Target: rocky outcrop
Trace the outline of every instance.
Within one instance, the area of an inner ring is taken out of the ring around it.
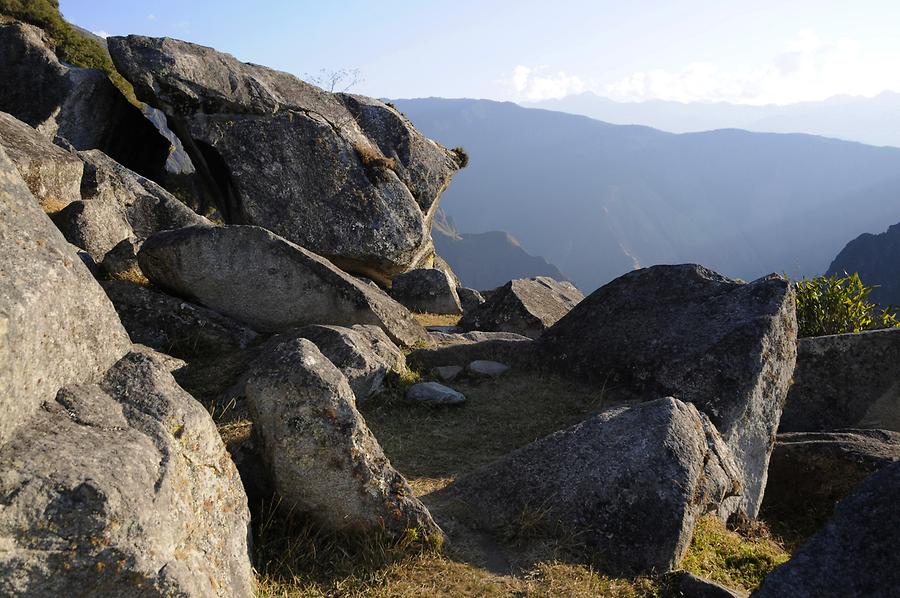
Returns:
[[[432,258],[431,221],[440,196],[458,166],[450,152],[420,134],[398,111],[375,99],[352,95],[329,93],[285,73],[242,62],[209,48],[175,40],[133,36],[108,38],[109,50],[118,69],[134,86],[138,97],[165,112],[175,133],[179,135],[197,171],[222,200],[220,210],[228,223],[260,225],[335,262],[340,267],[386,284],[395,275],[424,264]]]
[[[390,293],[393,298],[413,312],[455,315],[462,315],[462,309],[455,285],[449,276],[440,269],[415,269],[395,277]]]
[[[82,200],[74,202],[55,216],[54,221],[69,241],[85,250],[100,264],[111,249],[126,240],[138,246],[154,232],[192,226],[212,226],[211,222],[197,214],[155,183],[122,166],[98,150],[77,153],[84,164],[84,177],[81,184]]]
[[[800,339],[793,385],[788,394],[780,424],[780,432],[822,431],[848,427],[882,429],[900,431],[900,328],[869,332]]]
[[[176,385],[170,374],[144,355],[132,352],[116,364],[98,383],[65,388],[0,448],[0,492],[5,498],[0,514],[0,534],[5,540],[0,556],[0,595],[37,596],[65,595],[76,589],[89,595],[134,597],[172,595],[200,598],[210,596],[254,596],[254,584],[247,543],[249,520],[246,495],[213,422],[206,410]]]
[[[787,281],[774,275],[746,284],[731,280],[698,265],[659,266],[633,271],[598,289],[543,335],[537,346],[540,361],[546,368],[600,385],[614,384],[630,388],[639,395],[651,398],[664,393],[694,404],[712,420],[731,449],[741,470],[743,487],[740,508],[752,517],[758,512],[765,485],[766,471],[783,405],[795,364],[797,329],[793,290]]]
[[[80,186],[84,166],[77,157],[53,144],[31,127],[8,114],[0,112],[0,143],[26,183],[33,196],[39,201],[44,212],[49,213],[57,212],[73,201],[81,199]]]
[[[140,343],[172,356],[188,359],[199,357],[204,358],[245,349],[257,339],[257,333],[234,321],[213,311],[191,303],[130,282],[113,280],[101,283],[133,342]]]
[[[463,312],[468,312],[476,308],[486,301],[481,293],[477,290],[465,287],[457,287],[457,292]]]
[[[727,448],[712,425],[691,405],[668,397],[626,409],[611,409],[576,425],[529,444],[494,463],[466,475],[450,487],[449,496],[470,508],[469,516],[482,527],[514,534],[522,532],[520,521],[529,521],[529,533],[538,537],[563,535],[577,539],[605,572],[616,574],[668,571],[677,566],[689,546],[696,519],[739,488],[739,474]]]
[[[60,386],[93,382],[130,349],[130,341],[111,304],[82,261],[44,213],[4,151],[0,148],[0,406],[4,414],[0,421],[0,444],[7,440],[17,426],[25,422],[43,402],[53,398]]]
[[[408,359],[411,366],[421,370],[430,370],[438,367],[455,365],[464,367],[475,360],[486,360],[497,361],[515,366],[531,366],[534,341],[526,337],[512,333],[470,332],[462,334],[429,333],[436,343],[436,347],[416,349],[409,354]]]
[[[314,325],[298,329],[294,334],[312,341],[327,359],[333,363],[347,379],[358,403],[364,401],[383,390],[386,375],[391,372],[399,374],[406,368],[406,360],[404,354],[379,327],[370,325],[355,325],[351,328],[321,325]]]
[[[332,324],[337,325],[372,324],[381,327],[393,341],[405,346],[428,342],[427,334],[406,309],[372,286],[361,283],[318,256],[262,228],[250,226],[227,226],[223,227],[193,227],[158,233],[145,242],[138,255],[141,269],[150,280],[161,287],[245,323],[259,332],[276,332],[310,324]]]
[[[770,461],[763,509],[767,516],[783,524],[789,523],[796,529],[818,529],[832,514],[836,504],[851,493],[859,483],[878,470],[900,459],[900,433],[881,430],[840,430],[831,432],[785,433],[778,436]]]
[[[885,232],[878,234],[865,233],[848,243],[832,262],[827,271],[827,275],[842,276],[846,273],[857,273],[865,284],[875,286],[870,295],[870,299],[884,306],[900,307],[900,224],[894,224]]]
[[[530,279],[519,279],[511,281],[491,294],[484,303],[466,313],[458,325],[467,330],[498,331],[517,333],[532,338],[537,338],[546,330],[566,314],[583,299],[583,294],[569,283],[561,282],[545,277],[539,277]]]
[[[752,598],[843,598],[853,596],[864,596],[872,598],[887,598],[895,596],[900,585],[900,560],[897,549],[900,526],[900,462],[886,467],[866,480],[847,498],[839,504],[832,519],[807,542],[796,551],[788,562],[781,565],[765,578],[757,591],[752,594]]]
[[[417,528],[423,536],[442,533],[423,504],[415,497],[403,476],[393,468],[356,408],[354,395],[346,379],[311,341],[299,337],[272,343],[260,356],[241,385],[252,414],[256,429],[262,441],[264,460],[277,492],[290,505],[310,515],[328,529],[370,535],[383,530],[392,535],[402,535],[407,529]]]
[[[160,180],[169,151],[170,144],[142,114],[139,108],[131,104],[100,70],[73,67],[59,62],[44,33],[38,28],[15,21],[0,23],[0,77],[5,83],[0,89],[0,109],[33,127],[50,140],[57,136],[64,138],[79,150],[100,149],[121,164],[146,176]]]

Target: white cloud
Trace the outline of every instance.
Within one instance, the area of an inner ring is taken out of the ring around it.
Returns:
[[[821,100],[834,95],[874,95],[886,89],[900,89],[900,57],[867,54],[858,42],[845,38],[830,42],[822,41],[813,31],[802,31],[786,45],[784,50],[767,61],[755,66],[732,69],[725,69],[708,62],[695,62],[677,70],[657,69],[635,72],[617,81],[596,87],[593,91],[621,101],[635,101],[658,99],[687,102],[700,101],[725,101],[750,104],[783,103]]]
[[[563,71],[559,71],[555,73],[547,72],[548,68],[544,66],[532,67],[517,65],[510,76],[500,79],[502,83],[511,90],[517,100],[532,101],[538,101],[550,99],[558,99],[568,95],[580,93],[587,90],[587,86],[583,80],[577,76],[570,75]]]
[[[149,21],[155,21],[157,20],[157,16],[156,15],[151,13],[146,16],[146,19]]]
[[[99,31],[92,31],[93,34],[100,37],[105,38],[103,39],[108,38],[111,34],[105,31],[101,30]]]

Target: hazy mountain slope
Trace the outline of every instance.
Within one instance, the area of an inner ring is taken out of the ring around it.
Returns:
[[[515,238],[503,231],[492,231],[481,233],[470,234],[457,232],[453,221],[440,209],[436,217],[432,233],[437,253],[448,262],[464,286],[483,290],[496,288],[513,279],[540,276],[548,276],[558,280],[568,280],[553,264],[542,257],[530,255]]]
[[[836,96],[821,102],[806,102],[781,106],[773,105],[755,106],[724,103],[687,103],[653,100],[642,102],[618,102],[587,92],[561,99],[525,104],[529,107],[541,108],[587,116],[615,124],[641,124],[676,133],[704,131],[725,128],[737,128],[760,132],[805,133],[861,142],[874,145],[888,145],[900,147],[900,93],[886,92],[872,98],[845,96]]]
[[[612,125],[578,116],[482,100],[419,99],[394,102],[426,134],[450,146],[463,145],[471,156],[470,166],[459,174],[442,199],[442,206],[463,231],[507,230],[531,251],[548,259],[587,291],[634,267],[657,263],[700,262],[733,276],[750,279],[777,270],[796,275],[822,273],[847,239],[900,219],[900,150],[803,135],[758,134],[733,129],[678,136],[645,127]]]
[[[872,293],[871,298],[882,305],[900,307],[900,224],[895,224],[882,234],[863,234],[847,244],[834,260],[828,270],[828,274],[841,275],[845,272],[851,273],[858,272],[862,280],[869,285],[879,285]]]

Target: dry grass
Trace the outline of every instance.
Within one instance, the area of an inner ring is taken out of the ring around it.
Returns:
[[[143,273],[136,264],[127,270],[108,274],[111,280],[118,280],[132,283],[140,286],[149,287],[151,284],[148,278]]]
[[[462,316],[458,315],[437,314],[427,313],[414,313],[413,316],[422,326],[456,326],[460,320]]]

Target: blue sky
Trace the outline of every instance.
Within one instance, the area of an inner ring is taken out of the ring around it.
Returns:
[[[839,94],[874,95],[884,90],[900,91],[900,6],[896,0],[780,0],[732,1],[692,0],[576,1],[398,0],[291,1],[171,0],[60,0],[62,12],[71,22],[104,35],[138,34],[175,37],[214,47],[245,61],[259,63],[302,76],[322,70],[359,69],[363,79],[352,91],[383,97],[474,97],[533,102],[588,90],[628,102],[656,98],[683,101],[728,101],[759,104],[817,100]]]

